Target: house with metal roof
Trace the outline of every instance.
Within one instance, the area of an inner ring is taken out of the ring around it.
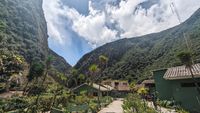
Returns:
[[[178,67],[174,67],[166,69],[162,69],[154,71],[153,72],[153,76],[155,83],[157,95],[160,100],[171,100],[175,101],[175,102],[191,112],[196,112],[200,111],[200,95],[197,90],[194,83],[194,79],[192,79],[192,76],[190,70],[184,66],[176,66]],[[194,76],[196,82],[200,85],[200,64],[196,64],[192,66],[192,72]]]
[[[84,83],[85,84],[81,84],[81,85],[76,87],[73,89],[72,90],[75,94],[80,95],[82,91],[83,92],[87,93],[87,95],[92,96],[98,96],[98,94],[99,93],[101,94],[99,94],[100,96],[104,96],[108,95],[108,94],[113,88],[111,86],[107,87],[109,86],[100,85],[93,83],[92,84]],[[98,92],[99,90],[100,92]]]
[[[155,83],[154,79],[147,79],[149,80],[145,80],[140,84],[144,85],[142,86],[149,89],[148,90],[149,95],[153,94],[155,91]]]
[[[109,79],[111,80],[106,80],[102,81],[102,83],[100,84],[104,85],[109,86],[113,88],[111,92],[111,95],[115,97],[123,97],[129,93],[130,91],[130,89],[128,81],[124,80],[113,80]]]
[[[130,91],[129,85],[128,81],[124,80],[105,80],[104,82],[103,80],[101,84],[109,86],[114,88],[114,90],[121,91]]]

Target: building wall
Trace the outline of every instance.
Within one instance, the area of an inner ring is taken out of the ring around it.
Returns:
[[[190,83],[194,82],[190,79],[185,79],[187,80],[176,80],[172,81],[173,83],[173,96],[176,102],[179,102],[181,106],[182,106],[186,109],[190,110],[191,111],[200,111],[200,93],[199,95],[196,89],[196,87],[183,87],[182,88],[181,83]],[[197,79],[198,82],[200,82],[200,79]],[[198,101],[199,99],[199,103]]]
[[[172,94],[173,96],[172,91],[173,89],[172,88],[171,81],[167,81],[164,79],[163,78],[164,75],[166,71],[166,69],[164,69],[162,70],[154,71],[153,74],[153,78],[154,76],[155,83],[157,94],[159,99],[164,100],[168,100],[172,99]]]
[[[158,93],[158,98],[161,100],[171,100],[173,99],[184,108],[192,112],[196,112],[200,111],[200,104],[199,102],[198,104],[198,99],[200,103],[200,94],[199,95],[195,87],[184,87],[180,85],[183,83],[192,83],[193,81],[192,79],[178,80],[165,80],[163,77],[166,71],[167,70],[158,70],[153,72],[153,76],[155,80],[156,90]],[[199,82],[200,82],[200,79],[195,79]]]

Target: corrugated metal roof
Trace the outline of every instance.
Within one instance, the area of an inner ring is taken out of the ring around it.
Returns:
[[[100,91],[109,91],[109,89],[100,85],[93,83],[92,87],[93,85],[93,88],[98,89],[100,88]]]
[[[109,91],[111,90],[105,87],[94,83],[92,85],[85,83],[83,84],[82,84],[78,86],[73,89],[72,90],[72,91],[77,89],[85,85],[90,86],[98,90],[99,89],[99,85],[100,87],[100,91]]]
[[[154,84],[156,82],[153,80],[145,80],[141,83],[144,84]]]
[[[104,87],[110,90],[113,90],[115,88],[109,85],[103,85]]]
[[[163,78],[169,80],[182,79],[186,79],[191,78],[191,74],[188,68],[185,67],[187,66],[180,66],[176,67],[168,68],[168,69],[165,74]],[[196,64],[192,66],[192,71],[194,75],[195,78],[200,78],[200,64]]]

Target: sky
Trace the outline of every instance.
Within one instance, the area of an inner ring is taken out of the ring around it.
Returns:
[[[200,0],[43,0],[43,8],[47,24],[49,39],[48,38],[49,47],[61,56],[65,58],[67,62],[73,66],[77,63],[80,58],[85,54],[102,45],[113,41],[125,38],[131,38],[136,36],[140,36],[161,31],[170,28],[179,24],[177,17],[175,12],[178,12],[181,22],[182,22],[189,18],[200,6]]]

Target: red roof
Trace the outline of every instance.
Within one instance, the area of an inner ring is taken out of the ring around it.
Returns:
[[[163,78],[166,79],[170,80],[181,79],[186,79],[191,78],[191,74],[188,68],[185,67],[187,66],[180,66],[176,67],[173,67],[168,69],[165,74]],[[196,64],[192,66],[192,71],[194,75],[195,78],[200,78],[200,64]]]

